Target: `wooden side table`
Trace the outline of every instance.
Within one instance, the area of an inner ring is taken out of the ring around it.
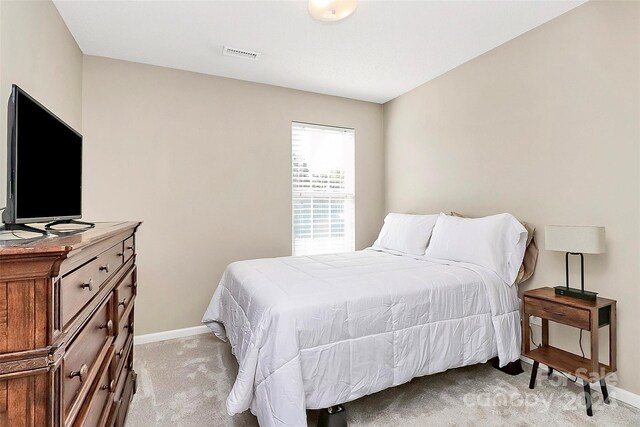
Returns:
[[[534,361],[529,388],[534,389],[539,363],[543,363],[549,367],[549,374],[555,369],[573,375],[582,379],[584,383],[584,391],[587,415],[592,416],[592,407],[590,383],[599,381],[601,386],[605,403],[610,403],[605,379],[606,375],[616,371],[616,300],[598,297],[596,301],[588,301],[557,295],[553,288],[545,287],[524,292],[523,317],[523,355],[530,358]],[[562,324],[582,329],[590,332],[590,358],[582,357],[549,345],[549,320]],[[598,336],[599,328],[609,325],[609,366],[599,362],[598,343]],[[541,346],[532,350],[530,346],[530,334],[529,319],[531,315],[542,318],[542,342]]]

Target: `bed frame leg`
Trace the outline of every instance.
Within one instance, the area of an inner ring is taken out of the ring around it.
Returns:
[[[321,409],[320,414],[318,420],[317,427],[347,427],[346,414],[345,408],[341,405],[337,405],[325,409]]]

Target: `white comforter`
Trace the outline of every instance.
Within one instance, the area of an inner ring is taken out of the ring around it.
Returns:
[[[235,262],[228,266],[202,320],[220,339],[229,340],[240,366],[238,376],[227,401],[228,412],[234,415],[250,408],[262,426],[306,426],[306,409],[319,409],[346,402],[409,381],[413,378],[467,365],[483,362],[498,355],[502,365],[518,359],[520,352],[520,326],[519,307],[516,289],[505,284],[492,272],[467,264],[437,262],[369,250],[351,253],[303,257],[286,257]]]

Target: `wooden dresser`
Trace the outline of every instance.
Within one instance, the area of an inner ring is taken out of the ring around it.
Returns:
[[[91,230],[28,241],[13,240],[0,242],[0,426],[122,426],[136,386],[136,374],[133,369],[134,306],[137,286],[135,236],[139,222],[99,223]]]

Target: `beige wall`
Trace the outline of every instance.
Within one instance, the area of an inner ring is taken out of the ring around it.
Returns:
[[[55,7],[51,1],[4,0],[0,2],[0,206],[4,206],[6,198],[6,129],[7,103],[13,82],[17,84],[77,130],[81,132],[82,118],[82,54]]]
[[[618,338],[619,386],[640,394],[640,376],[637,372],[637,344],[640,321],[640,269],[638,265],[640,222],[640,3],[590,2],[417,88],[385,105],[386,177],[386,206],[388,211],[409,212],[447,212],[453,210],[477,216],[507,211],[536,225],[540,247],[544,249],[544,224],[606,225],[608,254],[586,257],[586,287],[618,300]],[[541,250],[537,271],[532,280],[521,286],[521,290],[564,283],[564,254]],[[576,351],[579,332],[574,329],[552,330],[552,343]]]
[[[143,334],[198,325],[226,265],[235,260],[291,255],[291,120],[356,128],[356,246],[360,248],[372,244],[382,223],[384,206],[383,113],[380,105],[134,63],[87,56],[84,61],[83,106],[83,129],[85,141],[84,216],[92,220],[144,220],[139,235],[139,303],[136,310],[137,332]]]

